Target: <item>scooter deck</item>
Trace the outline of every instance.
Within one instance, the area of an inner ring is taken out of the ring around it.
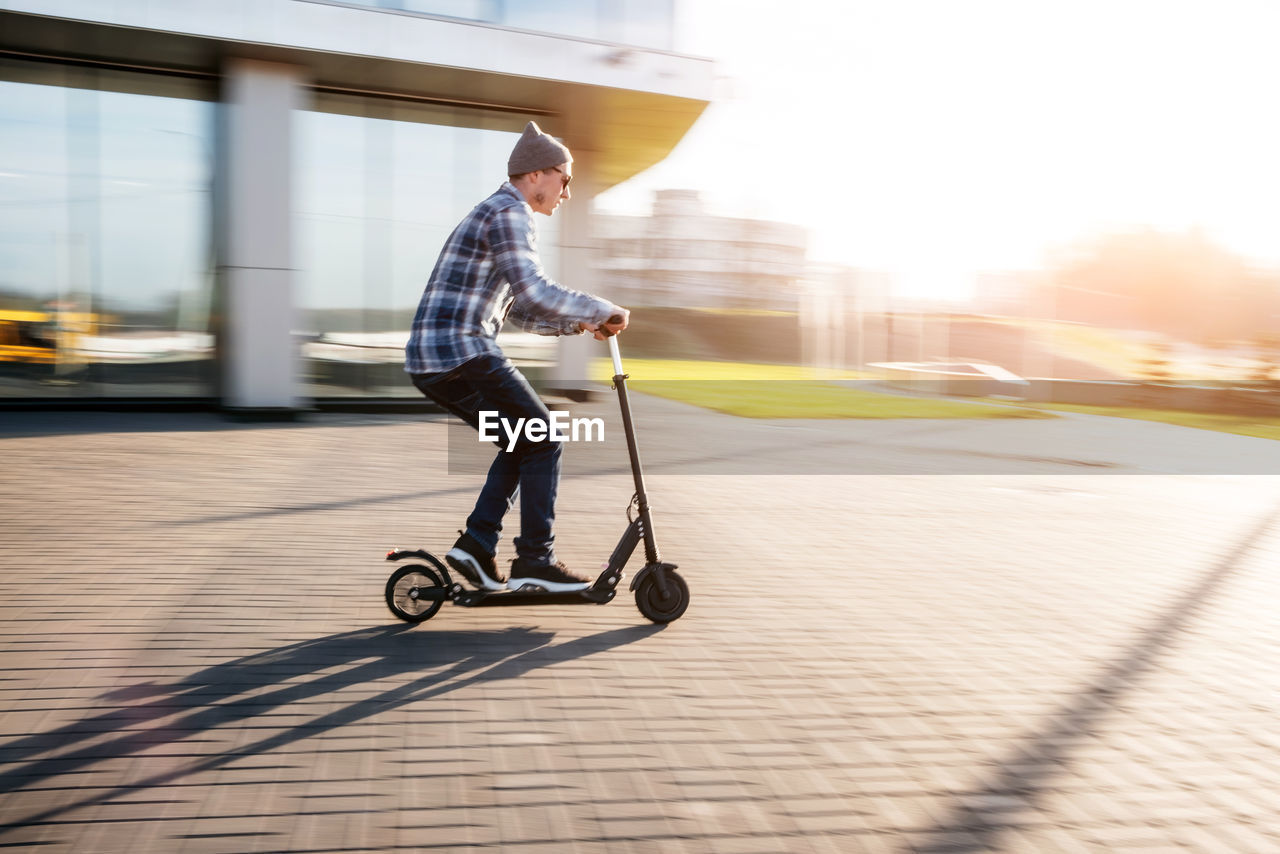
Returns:
[[[535,591],[496,591],[470,590],[452,597],[455,604],[466,607],[505,606],[559,604],[604,604],[612,600],[616,594],[616,589],[599,589],[589,588],[581,591],[559,592]]]

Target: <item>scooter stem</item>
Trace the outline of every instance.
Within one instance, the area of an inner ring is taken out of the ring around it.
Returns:
[[[645,547],[647,563],[652,564],[660,562],[661,558],[658,552],[635,434],[626,386],[627,377],[623,371],[618,344],[615,336],[606,333],[615,372],[614,385],[617,390],[635,488],[635,499],[638,512],[640,527]]]
[[[610,349],[610,353],[612,358],[615,376],[623,374],[619,348],[616,336],[609,336],[607,340]]]

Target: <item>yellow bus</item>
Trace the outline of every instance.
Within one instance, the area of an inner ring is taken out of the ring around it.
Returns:
[[[0,362],[16,362],[36,364],[56,364],[81,361],[79,344],[81,336],[96,334],[100,318],[98,314],[54,309],[45,310],[0,310]]]

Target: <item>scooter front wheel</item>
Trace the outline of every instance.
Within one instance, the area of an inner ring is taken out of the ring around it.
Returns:
[[[689,605],[690,594],[688,586],[682,577],[674,571],[667,569],[668,595],[663,598],[658,584],[652,573],[642,579],[635,592],[635,598],[638,609],[646,618],[655,623],[669,623],[681,617]]]
[[[386,602],[393,615],[406,622],[417,623],[424,621],[435,615],[443,604],[445,588],[441,575],[435,570],[426,566],[411,564],[398,568],[388,579],[385,591]]]

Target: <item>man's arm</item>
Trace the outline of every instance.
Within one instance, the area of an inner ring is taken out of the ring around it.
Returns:
[[[597,325],[623,310],[606,300],[565,287],[547,277],[542,267],[536,248],[532,220],[525,209],[513,207],[498,212],[491,221],[489,238],[496,266],[510,284],[515,300],[511,313],[522,328],[542,334],[572,334]],[[553,328],[559,332],[540,331]]]
[[[517,302],[513,303],[507,315],[506,321],[513,324],[522,331],[543,335],[553,336],[562,335],[575,335],[587,331],[581,322],[576,320],[548,320],[527,314]]]

